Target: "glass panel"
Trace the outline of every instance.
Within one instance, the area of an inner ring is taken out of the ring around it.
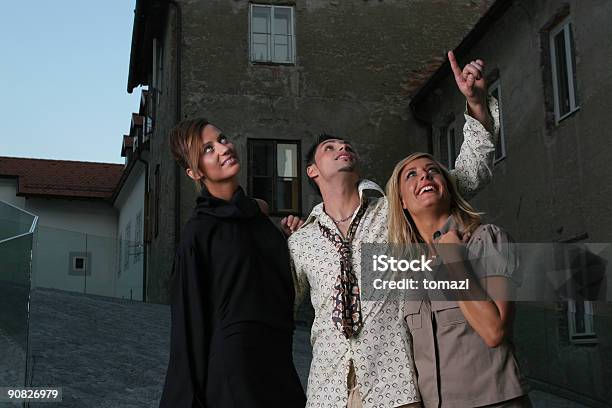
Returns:
[[[273,202],[273,177],[254,177],[252,181],[252,197],[265,200],[267,203],[272,204]]]
[[[251,143],[250,161],[249,166],[250,164],[251,173],[253,177],[262,176],[273,177],[273,169],[272,165],[273,159],[273,144],[270,142],[255,141]]]
[[[267,45],[255,44],[253,44],[253,60],[260,61],[268,61],[269,59],[268,53],[268,49]]]
[[[577,90],[576,68],[575,47],[572,27],[571,22],[568,27],[570,39],[571,61],[572,65],[573,87],[575,103],[575,107],[579,106],[579,102]]]
[[[36,224],[35,216],[15,207],[0,201],[0,351],[0,384],[9,385],[25,386],[27,379],[27,370],[29,354],[28,334],[29,318],[29,303],[31,280],[34,235]]]
[[[268,48],[269,34],[253,34],[253,38],[252,51],[253,55],[252,56],[254,60],[266,61],[270,59],[269,52],[268,53],[269,46]]]
[[[559,105],[559,115],[562,116],[570,111],[570,105],[568,88],[567,62],[566,57],[566,48],[564,30],[562,30],[554,37],[555,55],[555,60],[557,76],[558,101]]]
[[[274,50],[274,60],[278,62],[291,62],[289,49],[288,45],[280,45],[276,44]]]
[[[274,36],[275,40],[275,46],[282,46],[287,47],[289,40],[290,39],[286,36],[284,35],[276,35]]]
[[[274,8],[274,28],[275,34],[291,34],[291,9],[287,8]]]
[[[277,194],[276,209],[280,212],[298,212],[298,199],[299,195],[297,178],[277,178]]]
[[[575,312],[574,316],[575,322],[575,330],[576,334],[582,333],[586,333],[585,320],[585,316],[584,301],[575,301]]]
[[[287,144],[277,143],[277,173],[278,177],[292,177],[294,178],[298,176],[297,149],[297,144]]]
[[[28,331],[29,309],[30,279],[30,265],[32,250],[32,233],[27,235],[0,243],[0,257],[1,261],[0,274],[0,351],[0,383],[6,386],[10,384],[25,386],[26,378],[26,363],[28,356]]]
[[[140,246],[134,241],[120,240],[116,237],[95,235],[43,226],[39,226],[36,241],[36,251],[33,261],[33,287],[56,289],[74,292],[142,301],[143,273],[143,257],[134,262],[134,255]],[[81,256],[84,260],[84,270],[75,269],[74,260]],[[125,226],[122,226],[123,235],[125,238]],[[133,222],[130,228],[134,229]]]
[[[270,7],[253,6],[252,11],[252,33],[270,33]]]
[[[269,47],[271,31],[270,7],[256,6],[252,6],[252,15],[251,28],[252,32],[251,37],[252,45],[251,43],[252,60],[259,61],[268,61],[272,58],[269,54]]]
[[[3,202],[0,202],[0,241],[23,234],[28,233],[34,221],[34,216],[24,211],[17,207],[12,206]]]

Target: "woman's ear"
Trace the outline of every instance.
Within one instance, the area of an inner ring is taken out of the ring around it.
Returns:
[[[187,176],[196,181],[200,181],[203,177],[203,176],[199,170],[198,170],[194,172],[192,169],[188,168],[186,171]]]

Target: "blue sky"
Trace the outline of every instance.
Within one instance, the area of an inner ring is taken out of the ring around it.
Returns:
[[[101,1],[63,0],[57,1],[38,0],[3,2],[0,16],[0,156],[26,157],[123,163],[120,153],[122,135],[128,132],[132,112],[138,109],[140,89],[129,95],[126,91],[135,0],[107,0]]]

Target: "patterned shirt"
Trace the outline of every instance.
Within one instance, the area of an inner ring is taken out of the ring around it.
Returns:
[[[403,319],[403,306],[397,299],[390,296],[381,300],[362,302],[363,326],[357,335],[347,339],[333,324],[331,319],[333,307],[332,290],[340,270],[338,251],[329,240],[322,236],[318,222],[334,231],[338,231],[337,226],[324,211],[323,202],[314,207],[303,226],[288,239],[296,288],[296,302],[300,301],[309,288],[315,316],[311,331],[311,341],[313,356],[308,380],[307,407],[346,408],[348,394],[347,381],[350,360],[354,361],[354,367],[364,408],[383,408],[395,407],[419,401],[419,397],[409,335]],[[466,196],[471,196],[490,180],[499,118],[496,100],[490,99],[489,106],[495,125],[494,135],[489,132],[476,120],[466,114],[466,123],[464,127],[464,139],[454,172],[460,191]],[[388,238],[388,202],[384,196],[379,198],[369,198],[369,204],[350,244],[352,253],[352,265],[357,278],[361,282],[361,243],[386,243]],[[365,190],[376,190],[383,193],[379,186],[369,180],[362,180],[358,187],[363,206]]]

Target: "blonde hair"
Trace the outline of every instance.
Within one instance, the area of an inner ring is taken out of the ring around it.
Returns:
[[[444,166],[431,155],[427,153],[419,153],[414,153],[397,163],[390,178],[387,183],[386,188],[386,193],[389,205],[388,231],[389,235],[389,243],[401,245],[424,242],[423,238],[420,234],[409,212],[403,208],[401,197],[400,182],[401,172],[408,163],[421,158],[427,158],[434,162],[440,167],[442,175],[446,183],[450,196],[450,211],[451,215],[460,226],[464,232],[473,232],[481,222],[481,213],[475,210],[460,194],[453,178],[446,167]]]

